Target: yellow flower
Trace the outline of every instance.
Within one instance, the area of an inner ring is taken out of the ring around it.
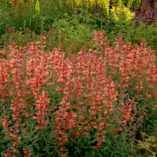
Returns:
[[[37,0],[35,5],[35,9],[37,13],[40,13],[40,4],[39,0]]]
[[[109,10],[110,0],[75,0],[76,5],[81,6],[85,5],[87,8],[93,7],[97,4],[96,3],[98,3],[98,5],[102,7],[107,15],[108,13],[109,15]]]
[[[133,21],[134,16],[135,16],[133,12],[130,11],[130,9],[124,6],[120,7],[112,7],[112,9],[110,9],[111,15],[112,15],[112,19],[116,22],[126,22],[126,23],[131,21],[132,19]]]

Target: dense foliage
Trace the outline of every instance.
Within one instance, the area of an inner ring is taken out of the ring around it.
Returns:
[[[1,76],[0,80],[1,108],[1,118],[2,122],[1,129],[1,135],[5,136],[1,141],[2,149],[1,153],[6,156],[10,154],[15,155],[23,153],[27,156],[30,154],[39,155],[38,153],[46,153],[46,156],[57,155],[66,156],[71,153],[72,146],[68,146],[71,142],[87,140],[82,147],[92,147],[98,151],[106,140],[107,134],[118,135],[118,132],[134,133],[141,127],[145,124],[145,118],[151,117],[156,111],[156,94],[157,90],[156,86],[157,78],[156,72],[157,68],[155,64],[155,55],[153,51],[147,48],[143,41],[140,46],[131,47],[130,43],[123,43],[121,37],[116,41],[115,46],[110,47],[108,42],[106,41],[102,32],[97,32],[93,39],[95,42],[96,50],[82,50],[77,54],[65,57],[63,52],[57,48],[49,52],[44,52],[45,44],[44,36],[40,42],[32,44],[27,48],[18,48],[14,45],[10,46],[9,50],[0,52],[4,55],[0,62],[0,70]],[[40,151],[41,144],[44,144],[46,147]],[[38,143],[40,139],[43,143]]]

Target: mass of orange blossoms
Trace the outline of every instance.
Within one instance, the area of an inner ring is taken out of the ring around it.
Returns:
[[[103,32],[96,32],[92,40],[95,40],[95,50],[92,49],[88,50],[83,49],[77,54],[65,56],[65,53],[56,48],[48,52],[45,49],[45,39],[43,36],[40,42],[31,43],[27,48],[19,48],[12,44],[7,50],[2,50],[3,57],[0,58],[0,105],[1,109],[0,120],[5,137],[10,144],[6,146],[4,157],[17,156],[20,152],[25,157],[31,157],[31,145],[24,143],[23,137],[28,134],[32,134],[32,141],[38,131],[49,129],[55,134],[48,139],[56,141],[52,145],[52,151],[55,151],[55,145],[59,145],[60,156],[68,156],[68,152],[66,152],[65,145],[69,142],[81,137],[88,137],[94,130],[95,138],[95,145],[93,148],[99,149],[106,138],[106,131],[115,134],[129,127],[136,119],[138,101],[136,101],[142,94],[147,99],[153,99],[155,107],[157,90],[157,67],[155,63],[155,55],[153,50],[146,48],[146,44],[143,40],[140,45],[131,46],[130,42],[125,44],[120,36],[112,47],[107,40]],[[135,94],[131,97],[128,90],[133,90]],[[143,117],[146,113],[144,109],[145,104],[143,104]],[[22,152],[18,147],[23,146]]]

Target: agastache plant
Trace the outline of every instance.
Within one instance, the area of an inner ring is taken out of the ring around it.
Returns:
[[[120,132],[129,132],[135,123],[140,128],[143,118],[148,114],[146,108],[150,100],[152,101],[152,110],[155,109],[157,89],[157,68],[155,62],[155,54],[153,50],[147,48],[145,40],[140,45],[130,46],[132,44],[123,42],[122,37],[118,37],[113,47],[111,46],[103,32],[95,32],[92,40],[95,42],[95,50],[91,49],[87,50],[83,49],[77,54],[67,56],[58,47],[48,52],[45,50],[46,42],[45,37],[42,37],[40,42],[33,42],[26,48],[19,48],[15,45],[9,46],[9,49],[3,50],[4,57],[0,58],[0,106],[2,111],[0,116],[3,139],[4,143],[10,143],[4,146],[2,152],[5,157],[21,155],[27,157],[32,156],[36,153],[34,143],[39,146],[42,152],[44,146],[39,144],[43,142],[48,152],[48,146],[54,154],[64,157],[69,156],[67,145],[78,139],[84,138],[92,144],[89,146],[98,151],[106,141],[106,134],[116,135]],[[138,99],[142,97],[146,104],[139,104]],[[93,140],[90,141],[92,135]]]

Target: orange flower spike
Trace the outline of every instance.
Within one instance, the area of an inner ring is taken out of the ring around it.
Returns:
[[[6,130],[8,127],[8,120],[7,116],[4,116],[3,121],[3,126]]]
[[[31,157],[31,151],[27,145],[23,150],[24,152],[24,157]]]

